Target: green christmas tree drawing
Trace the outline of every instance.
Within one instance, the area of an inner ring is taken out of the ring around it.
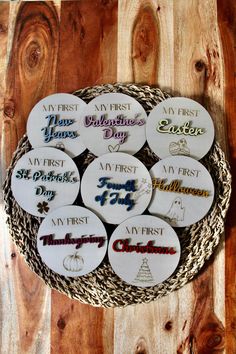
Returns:
[[[143,258],[142,261],[142,263],[136,276],[134,280],[134,282],[153,282],[154,280],[150,269],[148,263],[148,258]]]

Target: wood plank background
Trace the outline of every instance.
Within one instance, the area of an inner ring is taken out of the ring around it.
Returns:
[[[28,113],[37,101],[49,94],[57,92],[70,92],[79,88],[103,83],[124,82],[146,83],[157,86],[172,93],[196,99],[206,107],[214,119],[218,139],[228,155],[233,171],[236,167],[236,90],[235,85],[236,69],[236,4],[233,0],[94,0],[58,1],[26,1],[0,2],[0,105],[1,181],[18,142],[25,130]],[[225,239],[214,256],[195,280],[176,292],[164,298],[146,305],[130,306],[124,309],[103,309],[81,304],[45,287],[42,281],[29,270],[9,238],[5,222],[1,197],[0,297],[0,350],[2,354],[30,353],[45,354],[113,354],[207,354],[236,353],[236,303],[235,290],[236,228],[235,219],[236,211],[234,191],[226,225]]]

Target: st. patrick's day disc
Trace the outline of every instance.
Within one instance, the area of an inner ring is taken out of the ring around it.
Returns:
[[[180,256],[180,245],[179,240],[175,232],[168,223],[154,216],[146,215],[139,215],[126,220],[116,228],[111,237],[109,242],[108,251],[109,260],[113,269],[117,275],[129,284],[141,287],[146,287],[153,286],[169,278],[176,268],[179,262]]]
[[[86,106],[86,103],[81,99],[72,94],[62,93],[58,93],[46,97],[41,100],[34,106],[29,115],[27,125],[27,134],[32,147],[55,147],[60,149],[73,158],[81,153],[86,149],[80,137],[79,124],[80,119],[82,119],[82,114],[83,110]]]
[[[40,226],[38,233],[37,242],[38,250],[43,262],[51,269],[57,273],[65,276],[76,277],[84,275],[96,269],[102,261],[105,255],[107,247],[107,236],[105,228],[103,224],[100,220],[94,213],[87,209],[79,206],[65,206],[55,210],[47,215]]]
[[[78,194],[80,185],[80,177],[77,167],[71,158],[65,153],[57,149],[48,147],[44,147],[34,149],[23,155],[17,162],[12,172],[11,185],[13,194],[17,202],[24,210],[33,215],[41,217],[45,217],[47,213],[54,209],[64,205],[71,204],[74,202]]]
[[[100,95],[89,102],[84,112],[83,118],[80,122],[80,128],[81,136],[87,148],[93,153],[98,156],[111,152],[124,152],[133,155],[143,146],[146,140],[146,120],[147,116],[145,111],[138,101],[131,97],[121,93],[108,93]]]
[[[205,167],[199,162],[189,157],[183,156],[172,156],[159,161],[151,168],[150,173],[152,178],[153,190],[152,199],[149,208],[149,212],[154,215],[161,217],[175,227],[183,227],[188,226],[202,219],[208,212],[212,204],[214,197],[214,185],[211,176]]]
[[[81,183],[81,193],[84,204],[98,215],[105,222],[113,224],[117,224],[132,216],[140,214],[146,209],[151,199],[152,187],[150,174],[144,165],[136,158],[130,155],[123,153],[114,153],[110,154],[106,154],[97,158],[88,166],[83,175]]]
[[[211,117],[205,108],[197,102],[191,99],[183,97],[174,97],[163,101],[153,108],[149,115],[147,122],[147,141],[150,147],[160,158],[164,158],[170,156],[182,155],[192,157],[198,160],[202,158],[209,150],[212,145],[214,138],[214,126]]]

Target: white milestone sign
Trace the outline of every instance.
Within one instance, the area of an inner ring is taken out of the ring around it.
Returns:
[[[207,169],[199,162],[189,157],[181,156],[172,156],[159,161],[151,168],[150,173],[152,178],[153,192],[152,199],[149,208],[149,212],[164,219],[174,227],[183,227],[188,226],[202,219],[208,212],[212,204],[214,197],[214,185],[211,177]]]
[[[176,268],[179,262],[180,256],[180,245],[179,240],[175,232],[168,223],[154,216],[146,215],[139,215],[126,220],[116,228],[111,237],[109,242],[108,251],[109,260],[113,269],[117,275],[129,284],[141,287],[150,287],[162,282],[169,278]]]
[[[12,172],[11,185],[13,195],[18,203],[24,210],[33,215],[41,217],[45,217],[50,211],[61,206],[73,203],[78,195],[80,184],[80,176],[77,167],[71,158],[65,153],[57,149],[48,147],[44,147],[34,149],[23,155],[17,162]]]
[[[98,156],[108,153],[117,152],[124,152],[133,155],[142,148],[146,140],[146,122],[147,116],[145,111],[138,101],[131,97],[121,93],[109,93],[100,95],[89,102],[85,111],[83,119],[80,122],[80,130],[83,141],[87,148],[93,153]]]
[[[113,153],[111,154],[106,154],[97,158],[88,166],[83,175],[81,183],[81,193],[84,204],[98,215],[105,222],[113,224],[117,224],[132,216],[140,214],[146,209],[150,201],[152,192],[152,186],[150,174],[144,165],[136,158],[130,155],[123,153]]]
[[[32,147],[53,147],[58,148],[67,153],[70,157],[74,158],[83,152],[86,148],[81,139],[79,128],[79,123],[82,118],[83,112],[87,104],[81,99],[72,94],[62,93],[58,93],[46,97],[41,100],[34,106],[29,115],[27,125],[27,134]]]
[[[191,99],[182,97],[174,97],[163,101],[153,108],[149,115],[147,122],[147,128],[146,132],[147,136],[147,141],[150,147],[160,158],[164,158],[170,156],[182,155],[192,157],[198,160],[205,156],[211,147],[214,139],[214,127],[213,122],[209,114],[205,108],[197,102]]]
[[[42,260],[48,267],[58,274],[71,277],[78,277],[89,273],[98,267],[105,255],[107,248],[107,236],[105,228],[103,224],[97,216],[89,210],[85,208],[77,206],[65,206],[55,210],[47,215],[40,226],[37,238],[37,247]]]

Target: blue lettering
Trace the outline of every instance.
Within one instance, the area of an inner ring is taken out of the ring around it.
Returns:
[[[105,203],[107,199],[108,192],[106,191],[104,191],[102,195],[99,196],[99,195],[95,197],[95,201],[100,202],[100,204],[102,207]]]
[[[120,184],[116,183],[112,183],[108,181],[112,178],[108,177],[100,177],[99,180],[100,184],[96,186],[99,188],[102,188],[106,186],[107,189],[118,190],[124,189],[125,191],[130,192],[134,192],[137,190],[135,184],[136,181],[134,180],[127,180],[126,183]]]
[[[47,119],[47,126],[42,128],[44,138],[44,142],[47,143],[54,139],[64,139],[69,138],[73,139],[77,137],[78,137],[77,131],[56,131],[56,127],[66,127],[71,125],[75,122],[74,121],[73,119],[59,119],[57,115],[49,115],[44,118]]]

